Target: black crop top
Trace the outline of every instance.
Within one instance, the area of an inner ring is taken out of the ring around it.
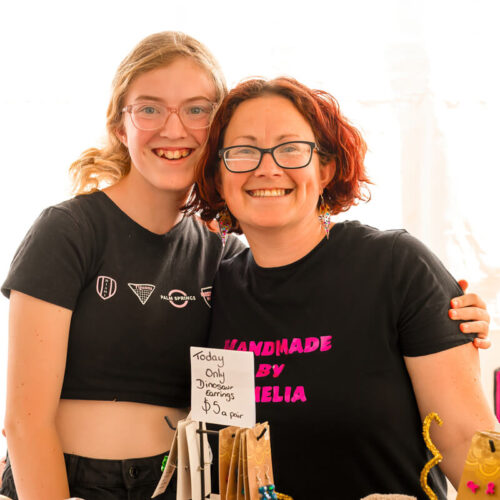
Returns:
[[[158,235],[147,230],[133,221],[101,191],[88,195],[82,195],[44,210],[27,234],[16,253],[2,291],[8,298],[11,289],[72,310],[65,375],[61,395],[63,399],[118,400],[186,408],[190,403],[190,380],[189,345],[206,345],[212,282],[221,258],[230,257],[242,249],[244,245],[235,238],[229,238],[224,250],[219,236],[193,217],[186,217],[165,235]]]

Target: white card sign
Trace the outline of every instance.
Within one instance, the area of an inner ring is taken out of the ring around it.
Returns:
[[[236,351],[221,349],[190,347],[191,361],[191,416],[194,420],[223,425],[235,425],[241,427],[255,427],[256,419],[254,364],[254,352]]]

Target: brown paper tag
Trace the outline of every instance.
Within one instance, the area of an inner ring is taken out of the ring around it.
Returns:
[[[240,445],[238,465],[237,493],[237,500],[245,500],[244,474],[244,470],[246,467],[246,435],[245,431],[240,433]]]
[[[244,500],[250,500],[250,493],[248,477],[248,464],[247,441],[247,437],[246,432],[245,434],[241,434],[245,436],[243,443],[244,445],[244,452],[243,457],[244,461],[243,472],[243,478],[244,496]]]
[[[219,430],[219,470],[220,500],[226,500],[226,495],[231,455],[235,437],[238,427],[232,426]]]
[[[238,427],[233,443],[228,478],[226,494],[226,500],[237,500],[237,490],[238,468],[239,453],[240,443],[240,435],[244,430]]]
[[[248,484],[249,496],[246,497],[252,500],[260,500],[260,495],[258,491],[259,486],[264,485],[274,484],[274,480],[272,466],[272,461],[270,441],[270,428],[267,422],[262,424],[258,424],[252,429],[247,429],[246,434]]]

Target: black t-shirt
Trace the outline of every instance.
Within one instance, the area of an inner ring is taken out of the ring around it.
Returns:
[[[325,239],[307,255],[295,263],[277,268],[262,268],[256,264],[249,249],[222,263],[215,280],[210,346],[255,352],[257,420],[270,422],[276,489],[297,499],[359,499],[371,493],[397,493],[426,498],[419,484],[419,474],[429,457],[422,436],[422,424],[403,356],[422,356],[463,344],[470,341],[448,317],[449,300],[463,292],[436,257],[424,245],[404,231],[382,231],[354,222],[337,223],[332,229],[329,240]],[[444,478],[436,466],[429,476],[429,483],[440,498],[446,499]]]
[[[136,223],[123,212],[101,191],[80,196],[44,210],[22,242],[14,258],[2,291],[7,297],[13,289],[73,311],[69,336],[66,368],[61,397],[68,399],[119,400],[186,408],[190,403],[190,378],[189,345],[206,345],[210,312],[210,298],[213,279],[221,258],[233,255],[244,247],[236,238],[230,238],[223,250],[220,237],[193,217],[186,217],[163,236],[152,233]]]

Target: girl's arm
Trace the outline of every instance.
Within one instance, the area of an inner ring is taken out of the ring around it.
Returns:
[[[5,425],[8,448],[15,482],[19,498],[23,500],[59,500],[66,499],[70,496],[63,453],[56,428],[55,421],[65,369],[68,339],[72,311],[12,290],[10,295],[7,397]]]
[[[478,352],[471,343],[463,345],[429,355],[404,358],[413,386],[422,420],[431,412],[437,412],[443,421],[443,426],[431,425],[431,438],[444,458],[440,467],[457,490],[472,437],[477,430],[493,430],[497,422],[489,406],[483,391],[480,379],[479,357]]]

